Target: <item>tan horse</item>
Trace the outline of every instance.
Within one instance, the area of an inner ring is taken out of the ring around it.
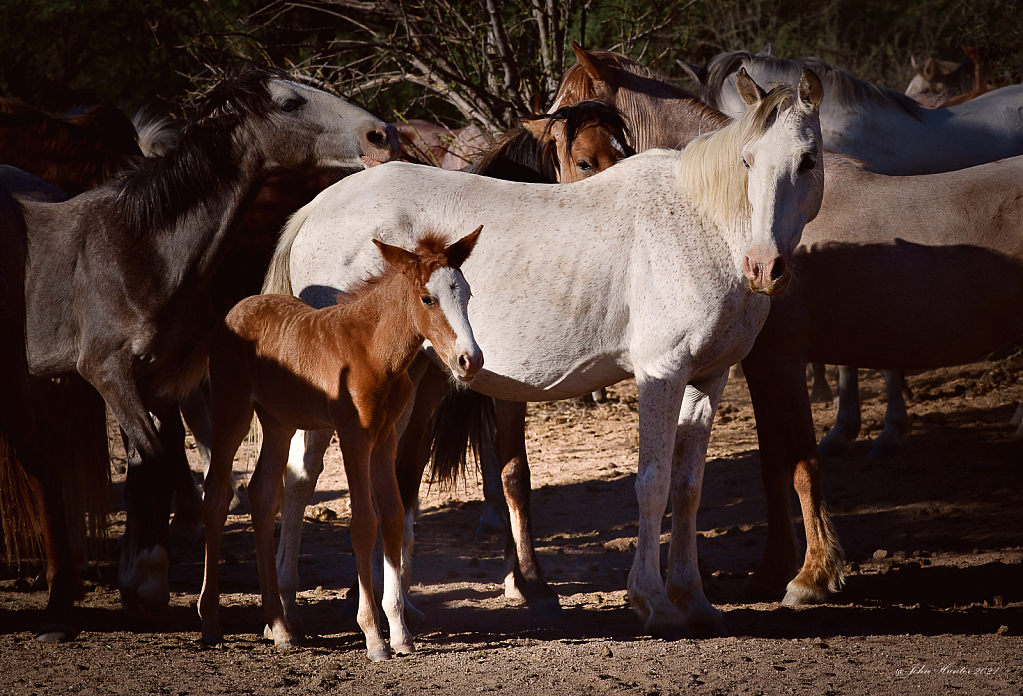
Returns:
[[[278,646],[289,646],[297,637],[287,622],[279,594],[273,536],[290,441],[297,429],[330,429],[338,432],[351,498],[351,534],[357,562],[360,592],[358,621],[366,636],[368,657],[375,661],[389,658],[392,652],[413,653],[412,638],[405,625],[399,570],[405,512],[394,473],[396,442],[395,423],[414,390],[406,370],[426,338],[458,379],[468,383],[484,364],[466,315],[470,289],[459,269],[478,240],[482,227],[446,248],[438,237],[423,237],[414,253],[374,240],[386,263],[384,273],[345,295],[339,304],[317,310],[289,295],[260,295],[241,301],[228,315],[211,355],[213,444],[211,464],[205,481],[203,508],[207,537],[205,580],[199,603],[204,643],[219,643],[223,638],[218,619],[219,593],[217,573],[221,538],[231,498],[230,476],[234,454],[245,436],[255,411],[263,428],[263,442],[249,490],[267,636]],[[384,641],[374,598],[370,558],[377,535],[376,501],[384,540],[385,577],[383,607],[389,623],[391,643]]]

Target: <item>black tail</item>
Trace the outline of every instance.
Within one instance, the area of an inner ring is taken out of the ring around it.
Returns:
[[[454,483],[460,473],[464,476],[469,466],[468,454],[471,450],[476,469],[480,470],[484,449],[493,447],[496,431],[496,422],[494,400],[469,389],[452,389],[439,403],[434,413],[431,450],[432,457],[431,482]]]

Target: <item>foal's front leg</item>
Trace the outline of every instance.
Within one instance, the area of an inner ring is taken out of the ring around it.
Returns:
[[[349,490],[351,510],[350,530],[352,545],[357,565],[359,591],[357,621],[366,638],[368,658],[373,661],[388,660],[391,656],[390,649],[381,632],[373,585],[372,570],[372,554],[377,535],[377,517],[373,507],[370,474],[370,460],[372,444],[368,434],[356,425],[345,429],[338,429],[338,433]]]
[[[384,573],[383,593],[381,601],[384,612],[388,619],[391,649],[398,654],[411,654],[414,650],[413,639],[405,623],[404,598],[401,574],[402,550],[402,541],[405,525],[405,513],[400,494],[394,466],[397,443],[397,436],[393,425],[374,449],[370,466],[373,491],[380,517],[383,541]]]
[[[728,372],[724,371],[718,375],[687,387],[683,399],[676,435],[671,482],[672,508],[672,528],[667,568],[666,589],[669,599],[685,614],[687,626],[695,637],[717,637],[727,635],[721,614],[705,597],[699,572],[696,542],[696,518],[701,496],[706,453],[714,416],[728,377]]]
[[[628,579],[628,594],[631,605],[645,622],[645,630],[648,634],[670,640],[692,636],[686,626],[685,618],[668,597],[661,577],[659,564],[661,523],[666,509],[671,473],[671,463],[675,432],[687,375],[677,374],[667,379],[643,375],[638,368],[636,376],[639,395],[639,460],[636,487],[640,516],[636,553]]]

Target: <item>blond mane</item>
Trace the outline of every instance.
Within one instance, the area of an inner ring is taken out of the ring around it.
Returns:
[[[742,163],[741,152],[763,134],[771,117],[777,111],[795,103],[795,89],[788,85],[780,85],[773,88],[761,101],[756,109],[746,111],[743,116],[721,129],[696,138],[682,152],[679,175],[682,189],[689,195],[700,214],[728,222],[740,219],[748,219],[752,211],[747,195],[747,172]]]

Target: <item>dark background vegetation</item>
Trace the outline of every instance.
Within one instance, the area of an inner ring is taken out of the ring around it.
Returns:
[[[534,108],[546,109],[562,71],[574,62],[569,42],[574,39],[588,48],[609,48],[629,54],[670,79],[684,79],[676,59],[702,64],[715,53],[742,48],[756,52],[770,42],[774,54],[782,57],[819,56],[864,78],[902,91],[910,78],[910,57],[964,60],[961,44],[977,47],[996,84],[1023,82],[1023,20],[1019,0],[922,0],[911,2],[876,0],[314,0],[307,2],[256,2],[252,0],[215,0],[169,3],[156,0],[0,0],[0,92],[58,114],[87,104],[112,103],[132,111],[141,107],[180,115],[194,97],[227,68],[244,61],[274,64],[349,98],[386,119],[428,117],[459,125],[473,118],[496,131]]]

